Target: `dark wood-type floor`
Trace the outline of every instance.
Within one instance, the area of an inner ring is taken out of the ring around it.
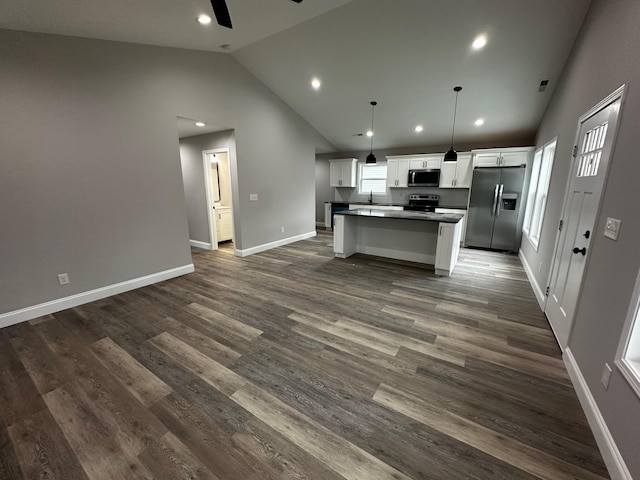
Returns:
[[[241,259],[228,247],[216,252],[193,250],[196,273],[0,330],[0,479],[216,479],[225,480],[314,479],[318,480],[497,479],[600,479],[608,477],[544,316],[539,309],[517,257],[465,249],[451,278],[435,277],[430,267],[361,255],[344,260],[333,259],[330,236],[320,232],[319,237]]]

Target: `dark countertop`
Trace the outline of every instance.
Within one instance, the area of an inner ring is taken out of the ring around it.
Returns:
[[[403,207],[408,204],[386,203],[376,203],[370,204],[367,202],[359,202],[337,201],[326,201],[323,203],[335,204],[356,205],[360,205],[367,206],[371,205],[372,208],[375,208],[375,206],[390,206]],[[446,205],[439,205],[435,208],[441,208],[456,209],[467,210],[467,205],[461,206],[454,206],[444,204]]]
[[[369,206],[367,205],[376,206],[391,206],[404,207],[405,205],[406,204],[384,203],[377,203],[375,202],[371,204],[368,202],[359,202],[339,201],[326,201],[323,203],[336,204],[361,205],[364,205]]]
[[[450,223],[458,223],[463,217],[462,215],[458,214],[422,212],[416,211],[404,211],[382,210],[377,210],[374,208],[361,208],[354,210],[348,210],[337,212],[334,215],[342,215],[377,218],[387,218],[411,220]]]

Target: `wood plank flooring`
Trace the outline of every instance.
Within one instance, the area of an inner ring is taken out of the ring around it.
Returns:
[[[560,353],[516,256],[463,249],[458,266],[450,278],[436,277],[428,266],[362,255],[343,260],[333,258],[330,235],[321,231],[315,238],[244,258],[235,258],[229,245],[216,252],[193,249],[195,273],[0,330],[0,479],[114,480],[118,479],[309,480],[604,479],[609,478],[560,357]]]

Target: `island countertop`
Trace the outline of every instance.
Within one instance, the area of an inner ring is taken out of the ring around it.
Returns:
[[[363,217],[373,217],[395,219],[413,220],[434,222],[447,223],[457,223],[461,221],[464,216],[460,214],[424,212],[418,211],[404,211],[380,210],[373,208],[362,208],[358,209],[335,212],[335,215],[339,215]]]

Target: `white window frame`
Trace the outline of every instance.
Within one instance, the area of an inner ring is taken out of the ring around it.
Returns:
[[[366,166],[370,165],[379,167],[383,166],[387,168],[387,162],[379,162],[375,164],[358,163],[358,194],[363,195],[367,195],[371,193],[371,189],[367,190],[363,190],[362,185],[364,179],[364,170]],[[388,192],[387,182],[386,178],[388,174],[388,170],[385,170],[385,177],[382,179],[380,179],[384,186],[384,190],[378,191],[373,191],[373,194],[380,195],[386,195]]]
[[[638,396],[640,398],[640,295],[640,271],[639,273],[636,282],[630,306],[628,312],[627,317],[616,356],[615,364]]]
[[[544,222],[548,193],[555,155],[557,141],[557,136],[535,152],[531,176],[523,226],[523,233],[537,252],[538,249],[540,236]]]

